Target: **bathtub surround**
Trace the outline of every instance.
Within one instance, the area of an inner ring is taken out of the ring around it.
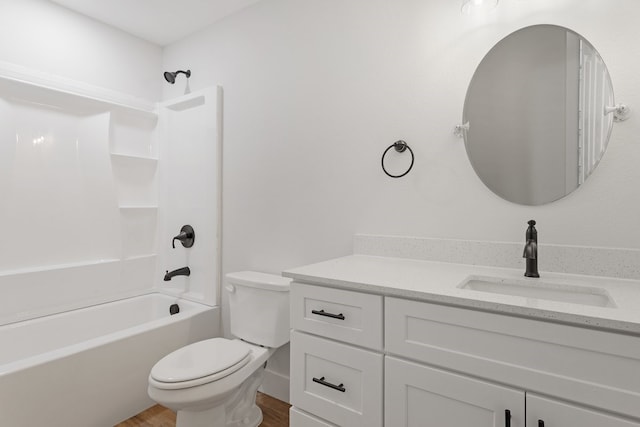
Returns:
[[[0,64],[0,112],[3,118],[0,127],[0,191],[4,203],[0,219],[7,226],[4,236],[11,244],[0,248],[0,288],[7,297],[0,302],[0,325],[146,293],[156,289],[212,305],[217,305],[220,250],[221,88],[207,89],[160,104],[156,113],[154,104],[110,90],[12,65]],[[171,248],[171,239],[187,220],[198,228],[200,238],[194,248]],[[174,281],[170,287],[162,287],[158,282],[165,270],[191,264],[194,274],[189,281]],[[155,261],[160,253],[161,266]],[[161,203],[166,208],[159,213]]]
[[[4,324],[149,292],[154,286],[157,195],[156,176],[158,151],[153,138],[158,117],[150,109],[154,105],[139,100],[127,106],[128,96],[88,85],[70,84],[67,79],[46,78],[35,72],[13,69],[11,74],[0,77],[0,109],[3,119],[0,131],[0,192],[5,203],[0,211],[0,222],[12,225],[6,228],[5,238],[12,243],[0,248],[0,288],[5,296],[0,304],[0,322]],[[97,100],[103,92],[108,100]],[[33,76],[34,83],[26,83]]]
[[[3,1],[0,17],[0,113],[2,117],[0,135],[0,194],[5,202],[0,210],[0,221],[6,225],[5,238],[12,242],[0,249],[0,288],[5,296],[0,304],[0,325],[149,292],[154,286],[158,196],[157,192],[158,146],[154,139],[158,120],[154,111],[162,81],[146,78],[159,69],[161,51],[158,47],[45,1],[26,0],[22,1]]]

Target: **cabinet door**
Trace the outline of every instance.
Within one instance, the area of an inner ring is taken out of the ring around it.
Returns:
[[[493,384],[461,375],[390,357],[385,357],[385,426],[406,427],[525,427],[525,393],[519,390]]]
[[[527,426],[532,427],[608,427],[640,427],[640,423],[634,422],[593,410],[545,398],[533,394],[527,393]]]

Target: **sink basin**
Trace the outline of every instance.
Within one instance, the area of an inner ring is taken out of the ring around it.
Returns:
[[[464,289],[496,294],[515,296],[533,299],[546,300],[583,305],[602,307],[615,307],[613,300],[605,289],[593,287],[574,286],[570,285],[545,282],[535,279],[512,279],[474,276],[470,276],[458,287]]]

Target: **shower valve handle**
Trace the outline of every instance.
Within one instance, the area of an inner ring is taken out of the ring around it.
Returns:
[[[175,248],[175,241],[177,240],[181,241],[183,247],[188,248],[192,247],[194,243],[195,238],[195,234],[193,228],[189,225],[184,225],[181,229],[179,234],[172,239],[172,247]]]

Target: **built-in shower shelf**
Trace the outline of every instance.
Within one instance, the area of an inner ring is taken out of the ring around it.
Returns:
[[[158,256],[154,253],[152,254],[144,254],[126,257],[124,260],[125,261],[135,261],[148,259],[152,259],[157,257]]]
[[[105,265],[119,262],[119,259],[99,259],[101,260],[96,260],[76,262],[60,264],[44,265],[40,266],[28,267],[17,269],[0,271],[0,277],[21,275],[25,274],[46,272],[50,271],[59,270],[83,268],[86,267],[100,265]]]
[[[154,210],[158,209],[158,206],[151,206],[131,205],[122,205],[118,207],[122,210]]]
[[[155,163],[159,160],[158,159],[153,157],[148,157],[137,155],[133,155],[122,153],[111,153],[111,156],[115,159],[121,159],[127,161],[129,160],[134,161],[147,162],[151,163]]]
[[[127,154],[113,153],[111,155],[113,176],[116,186],[119,204],[122,206],[154,206],[158,204],[157,173],[157,167],[158,163],[157,159],[151,157]]]

